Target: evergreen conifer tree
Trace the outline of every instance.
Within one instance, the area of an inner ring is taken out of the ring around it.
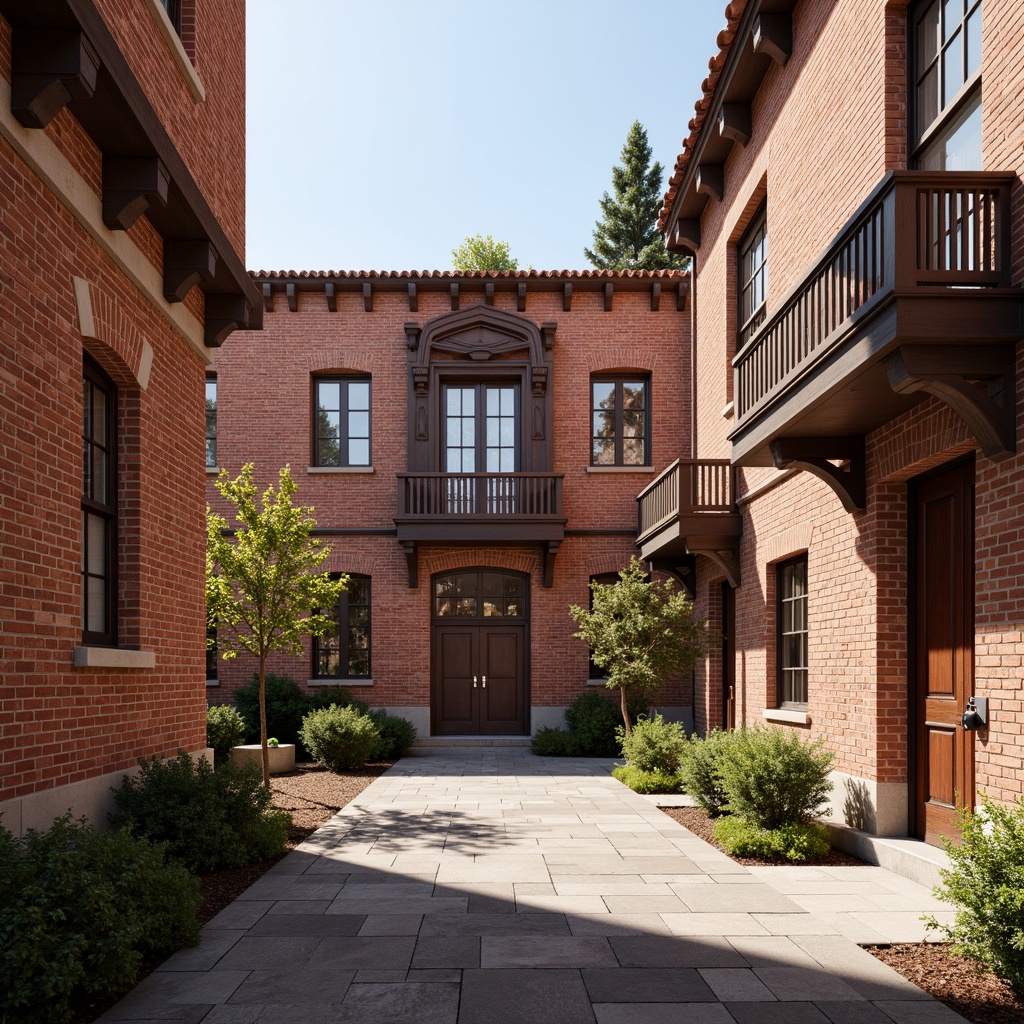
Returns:
[[[651,163],[652,152],[645,129],[639,121],[633,122],[621,153],[622,166],[612,166],[612,179],[614,197],[605,192],[600,202],[603,219],[595,224],[593,249],[584,248],[585,257],[598,269],[642,269],[646,270],[682,268],[686,265],[685,257],[669,253],[656,227],[660,207],[663,169],[659,162]]]

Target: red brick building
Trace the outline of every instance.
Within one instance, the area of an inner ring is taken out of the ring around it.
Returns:
[[[731,461],[736,468],[735,514],[719,512],[731,535],[714,558],[697,557],[698,603],[728,637],[697,675],[697,728],[769,721],[822,738],[836,755],[836,819],[882,835],[915,835],[934,843],[950,830],[954,803],[973,803],[977,791],[1008,801],[1022,794],[1024,527],[1019,403],[1024,269],[1024,6],[1016,0],[874,0],[750,0],[732,3],[666,196],[661,225],[672,250],[693,253],[695,457]],[[641,546],[647,557],[678,557],[705,526],[679,508],[667,531],[642,510],[670,486],[660,481],[641,498]],[[960,720],[974,697],[986,724],[968,731]]]
[[[659,468],[688,451],[689,437],[688,277],[678,272],[510,273],[260,273],[254,276],[264,298],[265,330],[235,335],[210,366],[210,393],[216,404],[207,471],[236,473],[250,460],[264,486],[288,463],[299,486],[299,503],[314,506],[319,534],[333,546],[327,569],[352,576],[335,635],[312,644],[301,658],[279,656],[270,667],[307,687],[343,682],[368,701],[411,718],[421,735],[527,735],[541,726],[562,724],[562,711],[585,687],[592,673],[567,608],[588,602],[590,578],[618,571],[636,551],[635,496]],[[252,661],[219,661],[211,700],[223,701],[253,674]],[[691,679],[669,685],[661,697],[667,714],[689,717]],[[227,512],[211,482],[207,492],[212,507]]]
[[[0,808],[6,828],[44,827],[68,808],[102,818],[110,786],[141,757],[205,749],[202,383],[211,353],[235,327],[258,328],[262,310],[240,255],[244,250],[244,1],[162,3],[157,0],[0,0],[0,402],[2,423],[0,513]]]

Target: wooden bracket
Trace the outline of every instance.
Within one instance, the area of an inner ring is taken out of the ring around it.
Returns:
[[[171,239],[164,242],[163,289],[165,299],[171,303],[182,302],[193,286],[211,281],[215,275],[218,256],[212,243],[204,239]]]
[[[296,286],[294,282],[288,282],[286,285],[286,296],[288,308],[290,312],[297,312],[297,297]]]
[[[753,49],[755,53],[766,55],[782,67],[786,64],[792,52],[792,20],[789,14],[760,14],[754,19],[753,30]]]
[[[95,90],[100,62],[98,55],[86,36],[81,31],[34,31],[14,27],[12,41],[11,112],[24,128],[45,128],[59,112],[70,103],[75,92],[91,97]]]
[[[337,297],[334,283],[329,281],[325,283],[325,297],[328,310],[333,313],[337,311]]]
[[[551,352],[554,344],[554,338],[557,327],[557,322],[545,321],[540,325],[541,329],[542,345],[545,352]]]
[[[1009,458],[1016,453],[1016,389],[1014,351],[1010,346],[901,346],[886,362],[888,381],[893,390],[900,394],[922,391],[933,395],[955,410],[965,421],[985,455],[994,460]]]
[[[775,467],[781,469],[792,467],[809,472],[826,482],[837,493],[846,512],[860,511],[866,507],[866,463],[864,437],[789,437],[775,439],[769,445]],[[837,467],[836,460],[844,463]]]
[[[362,284],[362,291],[364,307],[364,311],[369,313],[373,311],[373,291],[371,283],[367,281]]]
[[[517,311],[521,313],[526,312],[526,283],[522,281],[517,284]]]
[[[489,306],[494,306],[494,281],[487,281],[485,284],[485,304]]]
[[[688,277],[679,282],[677,291],[676,306],[676,310],[680,312],[685,311],[691,287],[691,279]]]
[[[659,311],[661,294],[661,283],[656,281],[651,285],[650,300],[650,307],[651,311],[655,312]]]
[[[248,328],[253,318],[253,311],[242,295],[236,294],[208,293],[205,297],[204,345],[211,348],[219,347],[233,330]]]
[[[706,557],[714,563],[722,572],[731,587],[735,589],[739,587],[741,580],[738,550],[730,549],[694,548],[688,546],[688,552],[693,555]]]
[[[415,351],[419,343],[419,339],[421,331],[420,325],[415,322],[405,322],[404,326],[407,348],[411,353]]]
[[[563,285],[563,312],[571,312],[572,304],[572,298],[573,288],[571,283],[567,282]]]
[[[613,296],[614,290],[612,282],[608,281],[604,283],[603,294],[603,306],[604,312],[611,312],[613,308]]]
[[[554,578],[554,565],[561,542],[556,540],[544,542],[543,549],[543,587],[550,588],[553,586]]]
[[[418,312],[418,294],[416,282],[410,282],[408,285],[408,296],[409,312]]]
[[[745,103],[724,103],[720,109],[718,126],[720,135],[745,147],[749,142],[752,132],[752,118],[750,105]]]
[[[453,282],[450,286],[451,311],[459,311],[460,295],[459,285],[457,282]]]
[[[418,586],[418,569],[417,546],[416,541],[402,541],[401,543],[405,556],[407,565],[408,585],[410,589],[416,589]]]
[[[701,232],[700,221],[695,218],[677,220],[672,232],[671,243],[668,247],[671,251],[679,253],[694,253],[699,249],[701,241]]]
[[[121,159],[104,157],[102,172],[102,218],[105,225],[113,230],[128,230],[149,207],[166,206],[169,184],[169,174],[164,164],[156,157],[141,159]]]
[[[272,285],[268,282],[264,282],[261,287],[264,310],[266,312],[273,312],[274,305]]]
[[[656,571],[669,575],[681,585],[691,600],[695,599],[696,593],[696,557],[691,554],[673,557],[656,557],[648,560],[649,571],[652,573]]]
[[[696,171],[695,180],[695,189],[698,194],[706,195],[720,202],[724,194],[724,166],[719,164],[699,164]]]

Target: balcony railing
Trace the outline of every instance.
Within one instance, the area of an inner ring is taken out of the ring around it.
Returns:
[[[491,520],[525,520],[561,517],[563,505],[562,494],[563,474],[545,473],[398,473],[398,519],[447,520],[473,517]]]
[[[975,172],[896,172],[887,175],[749,344],[734,356],[737,427],[758,413],[889,296],[943,292],[955,289],[1005,288],[1010,286],[1010,192],[1013,175]]]
[[[638,509],[638,545],[670,524],[688,518],[691,525],[699,524],[702,518],[709,528],[717,531],[716,521],[724,514],[734,514],[733,489],[734,472],[730,460],[701,460],[693,461],[677,460],[664,471],[637,497]]]

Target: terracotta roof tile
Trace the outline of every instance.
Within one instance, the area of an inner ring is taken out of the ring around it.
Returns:
[[[576,280],[585,279],[676,279],[686,276],[686,272],[677,270],[607,270],[586,269],[582,270],[458,271],[451,270],[393,271],[359,270],[267,270],[249,271],[253,279],[275,278],[312,279],[439,279],[443,280],[486,279],[517,279],[521,280],[558,279]]]

